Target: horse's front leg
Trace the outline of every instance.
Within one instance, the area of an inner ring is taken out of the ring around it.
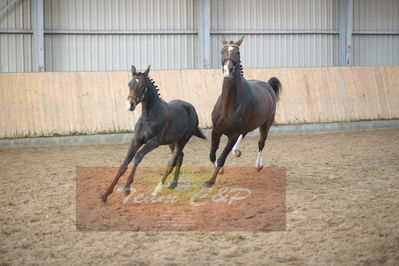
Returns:
[[[240,145],[240,144],[242,140],[245,136],[245,134],[241,134],[232,149],[233,153],[234,156],[238,158],[239,157],[241,156]]]
[[[136,135],[132,140],[127,153],[124,160],[120,166],[116,175],[113,181],[106,191],[100,198],[105,204],[106,201],[108,196],[113,192],[114,188],[118,181],[120,177],[124,174],[127,169],[130,162],[131,162],[135,155],[137,151],[141,146],[141,142],[137,141]]]
[[[219,147],[219,146],[221,135],[220,133],[213,129],[212,131],[211,138],[211,150],[210,148],[209,158],[213,166],[217,166],[215,165],[216,157],[216,152]]]
[[[130,193],[130,186],[133,181],[136,170],[138,165],[142,160],[146,154],[157,148],[160,144],[160,141],[158,137],[154,137],[152,138],[151,138],[137,154],[134,159],[134,163],[133,168],[129,176],[126,184],[124,190],[127,197]]]
[[[231,151],[237,140],[238,140],[239,134],[229,138],[227,144],[222,153],[219,157],[217,163],[217,165],[212,176],[209,180],[204,183],[204,186],[210,187],[211,186],[215,183],[217,175],[218,175],[220,169],[224,166],[226,158]]]

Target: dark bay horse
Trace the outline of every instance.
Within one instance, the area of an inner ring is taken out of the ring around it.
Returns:
[[[275,118],[276,106],[281,88],[281,83],[277,78],[273,77],[267,82],[256,80],[247,80],[243,77],[239,51],[239,47],[243,40],[243,37],[236,42],[231,41],[227,42],[223,37],[221,40],[223,45],[222,52],[222,64],[224,77],[221,96],[218,99],[212,112],[212,121],[213,125],[211,147],[209,157],[211,161],[215,166],[214,172],[211,178],[203,184],[206,186],[210,186],[214,184],[219,171],[222,172],[225,161],[230,151],[234,148],[233,152],[236,157],[240,157],[239,144],[246,134],[259,127],[260,137],[258,144],[259,153],[255,165],[258,170],[263,169],[263,156],[262,152],[268,135],[269,130],[273,123]],[[229,138],[226,146],[215,164],[216,158],[216,152],[219,147],[220,139],[223,134]]]
[[[135,108],[140,102],[142,105],[142,113],[135,127],[135,133],[126,156],[119,169],[113,181],[107,190],[101,197],[102,202],[106,202],[107,198],[113,191],[119,179],[126,171],[129,163],[134,159],[134,164],[124,189],[126,195],[130,194],[130,186],[132,182],[138,165],[145,155],[161,145],[169,145],[173,154],[161,181],[153,192],[152,196],[156,196],[161,190],[168,176],[176,166],[173,182],[171,183],[170,188],[173,188],[177,186],[180,170],[183,160],[183,149],[186,144],[193,135],[203,139],[207,139],[198,128],[198,117],[195,108],[189,103],[179,100],[174,100],[168,103],[162,100],[158,94],[158,90],[154,83],[148,76],[150,69],[149,65],[144,73],[136,72],[136,68],[133,65],[131,70],[133,77],[129,84],[128,109],[133,112]]]

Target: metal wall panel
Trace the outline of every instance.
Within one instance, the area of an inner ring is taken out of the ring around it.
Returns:
[[[376,65],[399,65],[399,35],[360,35],[362,36],[356,35],[353,38],[353,64],[361,66]]]
[[[353,31],[399,31],[399,0],[354,0],[353,3]]]
[[[46,50],[46,71],[88,71],[111,70],[128,70],[133,63],[138,69],[145,69],[150,63],[153,69],[187,69],[196,67],[196,55],[197,37],[193,34],[174,34],[162,35],[158,34],[132,35],[117,34],[107,35],[46,34],[45,42]],[[104,0],[97,1],[63,0],[45,0],[45,30],[50,31],[68,30],[95,31],[163,31],[195,30],[197,26],[197,19],[194,8],[196,3],[192,0],[175,0],[171,1],[155,0],[114,1]]]
[[[44,0],[45,32],[45,55],[46,71],[81,71],[126,70],[133,63],[141,70],[151,63],[153,69],[188,69],[197,67],[198,57],[198,4],[200,0]],[[234,32],[248,32],[242,47],[242,60],[245,67],[285,67],[338,66],[338,30],[339,0],[211,0],[211,68],[220,68],[220,44],[217,38],[224,36],[229,39],[237,39],[242,35]],[[353,65],[399,65],[398,48],[399,35],[391,34],[358,35],[362,31],[399,32],[399,0],[355,0],[353,8]],[[31,0],[18,0],[5,16],[0,18],[0,60],[0,72],[30,72],[32,68]],[[152,34],[144,31],[191,31],[186,33]],[[1,9],[13,0],[0,0]],[[305,34],[297,34],[291,31],[309,31]],[[265,33],[265,31],[279,31],[280,33]],[[88,35],[82,31],[92,31]],[[120,31],[131,31],[124,34]],[[101,35],[94,31],[102,31]],[[25,31],[20,33],[14,31]]]
[[[45,29],[48,30],[195,30],[197,27],[197,19],[195,10],[196,0],[95,0],[44,0],[45,12]]]
[[[338,35],[247,35],[240,47],[242,65],[245,68],[274,67],[299,67],[322,66],[334,66],[338,65]],[[212,42],[211,55],[212,60],[211,64],[213,68],[219,68],[221,64],[220,58],[221,44],[219,40],[219,36],[212,36]],[[226,39],[231,40],[238,40],[241,35],[225,35]]]
[[[7,14],[0,18],[0,29],[15,30],[31,30],[30,8],[31,0],[22,0],[24,1],[18,0],[13,6],[9,8]],[[12,0],[0,0],[0,11],[4,8],[10,3],[12,3]]]
[[[5,34],[0,34],[0,72],[31,72],[31,38],[30,34],[22,34],[9,33]],[[6,15],[0,17],[0,30],[16,31],[31,30],[30,4],[31,4],[29,0],[17,1],[8,11]],[[13,1],[10,0],[0,0],[0,11]]]
[[[354,2],[353,13],[353,30],[361,32],[364,31],[394,32],[399,33],[399,0],[382,0],[378,1],[368,0],[358,0]],[[386,35],[380,34],[373,34],[363,35],[355,34],[353,37],[353,65],[399,65],[399,34]]]
[[[152,69],[164,70],[167,69],[186,69],[195,68],[196,64],[197,36],[189,35],[46,35],[45,39],[46,55],[46,71],[91,71],[114,70],[128,70],[133,63],[137,69],[144,69],[150,64]]]
[[[338,0],[304,0],[300,1],[296,0],[213,0],[211,8],[212,24],[212,30],[338,30]]]
[[[303,1],[289,0],[250,0],[246,1],[238,0],[214,0],[211,8],[212,16],[212,29],[213,33],[211,50],[212,56],[211,68],[220,67],[220,44],[218,40],[222,35],[228,39],[237,40],[240,35],[228,35],[217,33],[221,31],[327,31],[338,31],[338,0],[307,0]],[[241,50],[242,61],[244,67],[294,67],[317,66],[331,66],[338,65],[338,34],[293,34],[283,33],[281,34],[256,34],[246,35]]]
[[[31,36],[23,34],[0,34],[0,72],[30,72],[32,68],[31,65]]]

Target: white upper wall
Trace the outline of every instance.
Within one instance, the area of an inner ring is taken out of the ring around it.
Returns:
[[[150,63],[155,70],[170,69],[189,69],[198,67],[198,5],[200,0],[44,0],[45,32],[45,63],[46,71],[95,71],[128,70],[131,64],[135,64],[138,69],[143,69]],[[228,39],[238,39],[243,33],[246,37],[241,49],[242,60],[244,67],[289,67],[338,66],[338,32],[339,0],[211,0],[210,68],[220,68],[220,44],[219,39],[222,35]],[[352,53],[353,65],[399,65],[399,34],[383,35],[378,34],[360,35],[355,32],[362,31],[382,31],[399,32],[399,0],[353,0],[353,22]],[[32,68],[32,55],[31,0],[18,0],[5,16],[0,17],[0,72],[30,72]],[[170,31],[169,34],[143,34],[144,31]],[[13,0],[0,0],[0,11],[4,7]],[[308,34],[293,34],[293,31],[316,31]],[[141,32],[141,34],[127,34],[122,31]],[[273,31],[278,34],[265,34],[265,31]],[[103,31],[103,34],[92,34],[96,31]],[[80,31],[91,31],[90,35]],[[244,34],[249,30],[252,34]]]

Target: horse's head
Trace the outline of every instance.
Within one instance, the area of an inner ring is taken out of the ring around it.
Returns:
[[[239,69],[240,62],[240,58],[239,47],[242,42],[244,38],[244,36],[237,41],[235,42],[232,41],[228,42],[224,39],[226,38],[221,38],[221,40],[223,47],[221,51],[222,56],[221,59],[221,63],[222,65],[224,78],[232,78],[236,70]]]
[[[146,82],[150,69],[150,65],[148,67],[144,73],[138,72],[136,72],[136,68],[132,64],[131,72],[132,70],[132,80],[128,83],[129,89],[129,94],[126,103],[129,111],[134,111],[135,107],[142,101],[147,91]]]

